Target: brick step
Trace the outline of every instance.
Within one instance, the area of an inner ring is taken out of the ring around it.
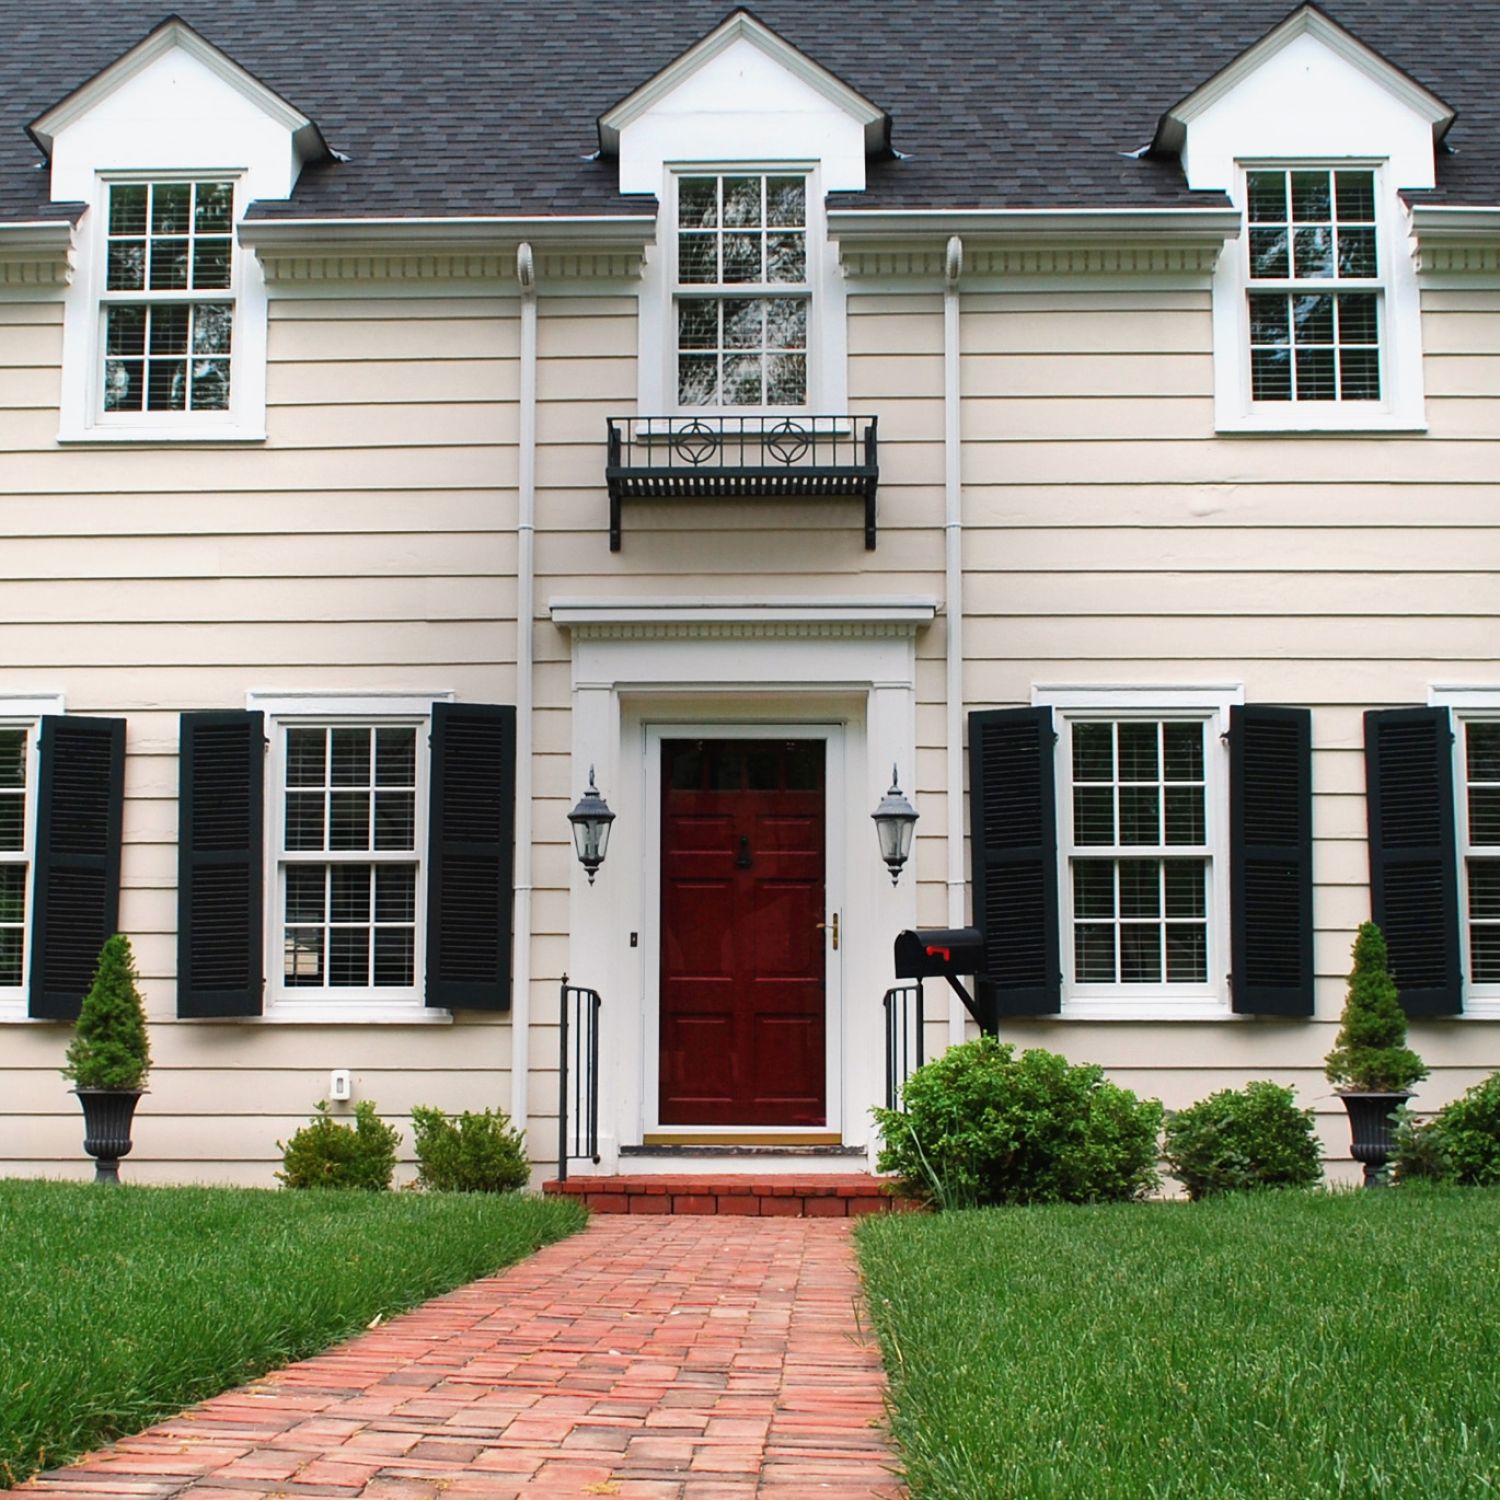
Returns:
[[[915,1209],[916,1202],[887,1192],[888,1180],[865,1173],[781,1173],[767,1176],[697,1173],[570,1177],[567,1181],[549,1180],[543,1184],[543,1193],[576,1197],[595,1213],[820,1217],[842,1217]]]

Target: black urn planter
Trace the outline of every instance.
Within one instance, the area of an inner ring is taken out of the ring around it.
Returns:
[[[79,1087],[74,1090],[83,1109],[85,1125],[84,1150],[96,1160],[95,1183],[119,1183],[118,1161],[132,1151],[131,1126],[138,1101],[144,1091]]]
[[[1345,1105],[1350,1121],[1352,1142],[1351,1155],[1364,1166],[1364,1186],[1370,1188],[1380,1185],[1382,1171],[1394,1150],[1396,1126],[1395,1111],[1413,1096],[1410,1091],[1382,1092],[1342,1091],[1338,1093]]]

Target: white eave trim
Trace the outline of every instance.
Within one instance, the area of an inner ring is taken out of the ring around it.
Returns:
[[[675,90],[683,82],[739,39],[749,41],[781,66],[854,118],[864,129],[867,153],[879,152],[886,144],[887,116],[884,111],[744,10],[737,12],[598,118],[600,149],[610,155],[618,153],[620,130]]]
[[[655,243],[656,215],[576,216],[490,216],[334,219],[330,218],[302,218],[246,219],[238,226],[239,243],[256,250],[304,249],[317,244],[365,251],[385,246],[408,251],[429,248],[500,248],[524,241],[596,246],[606,244],[638,248]]]
[[[1283,48],[1304,34],[1309,34],[1371,78],[1432,126],[1434,139],[1440,139],[1456,117],[1456,110],[1313,6],[1303,6],[1162,115],[1153,147],[1179,154],[1189,122],[1243,82]]]
[[[40,116],[28,127],[31,135],[49,158],[55,134],[88,112],[109,95],[167,52],[177,49],[185,51],[242,94],[272,120],[286,128],[294,137],[299,158],[304,161],[325,157],[331,154],[316,123],[241,67],[232,57],[213,45],[178,17],[170,17],[134,46]]]
[[[1500,271],[1500,206],[1416,205],[1411,208],[1412,224],[1418,247],[1418,270],[1424,273],[1440,273],[1493,275]]]
[[[1209,207],[1025,209],[989,209],[831,210],[827,215],[830,233],[841,239],[929,236],[941,239],[958,232],[969,243],[988,239],[1043,240],[1113,239],[1125,235],[1175,236],[1181,238],[1232,238],[1239,234],[1241,217],[1233,207]]]
[[[74,225],[68,220],[19,222],[0,224],[0,289],[53,288],[65,287],[71,279]]]
[[[919,595],[885,599],[859,598],[823,603],[798,600],[725,600],[650,598],[616,599],[563,598],[551,601],[549,615],[557,627],[591,636],[652,635],[867,635],[910,634],[935,619],[939,601]]]

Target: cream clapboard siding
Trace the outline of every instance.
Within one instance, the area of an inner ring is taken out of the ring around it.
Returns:
[[[1500,296],[1476,292],[1428,292],[1424,308],[1428,434],[1396,437],[1216,437],[1213,428],[1210,303],[1207,290],[1085,290],[1017,284],[1015,291],[966,293],[962,321],[967,638],[966,690],[971,707],[1028,703],[1033,683],[1185,686],[1243,681],[1248,701],[1304,705],[1313,709],[1317,1019],[1311,1023],[1009,1023],[1008,1036],[1104,1064],[1115,1078],[1178,1107],[1256,1076],[1276,1076],[1318,1109],[1326,1153],[1349,1176],[1347,1123],[1320,1070],[1341,1010],[1353,928],[1369,914],[1361,719],[1365,708],[1425,703],[1431,682],[1500,683],[1500,639],[1495,635],[1500,365]],[[1413,1041],[1434,1069],[1417,1102],[1430,1109],[1500,1065],[1500,1026],[1471,1020],[1414,1025]]]
[[[351,287],[316,299],[273,300],[269,335],[268,442],[257,449],[56,447],[61,304],[0,302],[0,662],[0,691],[63,689],[69,711],[128,717],[121,927],[133,937],[147,993],[155,1065],[137,1126],[131,1179],[271,1182],[277,1147],[327,1091],[330,1068],[352,1068],[357,1090],[400,1124],[414,1102],[460,1109],[509,1104],[510,1031],[503,1018],[466,1015],[459,1024],[327,1026],[175,1021],[177,716],[180,710],[244,706],[247,689],[451,689],[468,701],[514,702],[518,305],[513,295],[368,297]],[[0,1171],[83,1175],[80,1116],[58,1072],[69,1028],[29,1022],[2,1028],[5,1088],[0,1093]]]

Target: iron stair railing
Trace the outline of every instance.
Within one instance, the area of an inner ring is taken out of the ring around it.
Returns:
[[[923,1037],[923,985],[920,980],[886,990],[883,1002],[885,1018],[886,1108],[893,1110],[900,1108],[900,1091],[906,1080],[924,1062]]]
[[[571,985],[563,974],[560,989],[559,1144],[557,1180],[566,1182],[569,1161],[586,1159],[598,1164],[599,1064],[599,1019],[602,1002],[598,992],[590,988]]]

